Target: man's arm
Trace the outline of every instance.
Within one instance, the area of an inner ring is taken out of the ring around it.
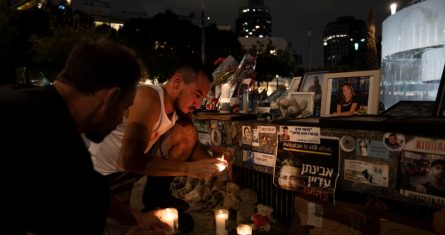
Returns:
[[[219,159],[215,158],[206,158],[199,160],[195,161],[187,162],[180,160],[166,160],[153,158],[146,166],[145,175],[158,176],[188,176],[194,178],[210,178],[218,173],[218,168],[216,164],[226,164]]]
[[[131,172],[140,173],[144,173],[145,166],[149,159],[145,156],[144,152],[148,145],[153,128],[153,126],[158,119],[161,111],[160,99],[158,93],[152,88],[144,86],[139,86],[133,104],[129,109],[128,116],[121,147],[119,155],[119,159],[124,169]]]

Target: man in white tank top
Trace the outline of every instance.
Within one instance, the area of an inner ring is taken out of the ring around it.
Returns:
[[[126,171],[148,176],[143,199],[146,211],[159,207],[177,207],[180,212],[187,209],[169,193],[170,183],[174,176],[187,176],[195,178],[209,178],[219,173],[216,163],[226,163],[228,162],[210,156],[198,142],[197,132],[190,118],[191,113],[201,105],[203,98],[207,96],[210,86],[209,75],[201,64],[191,63],[186,62],[177,66],[167,83],[163,85],[153,86],[139,86],[134,101],[122,123],[100,144],[90,144],[90,150],[96,170],[105,175],[109,175],[113,173]]]

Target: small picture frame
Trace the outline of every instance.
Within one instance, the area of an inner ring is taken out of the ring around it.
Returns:
[[[335,116],[347,116],[359,114],[378,114],[379,100],[379,92],[380,70],[370,70],[366,71],[359,71],[339,73],[328,73],[324,75],[324,81],[323,86],[325,91],[322,100],[320,116],[324,117]]]
[[[324,78],[324,74],[328,73],[326,71],[319,71],[315,72],[305,73],[304,77],[300,85],[299,92],[314,92],[314,116],[316,117],[320,117],[320,112],[323,95],[325,92],[323,86]]]
[[[289,100],[294,99],[295,99],[297,111],[298,116],[308,117],[313,115],[314,107],[314,100],[315,92],[289,92],[288,95]]]
[[[441,117],[445,116],[445,65],[444,67],[440,81],[440,82],[437,94],[436,99],[434,103],[433,110],[433,116]]]
[[[302,77],[293,77],[293,78],[289,86],[288,91],[289,92],[297,92],[299,88],[299,87]]]

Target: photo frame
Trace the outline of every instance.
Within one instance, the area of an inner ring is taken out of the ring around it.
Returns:
[[[445,64],[444,67],[440,81],[440,82],[437,94],[436,99],[434,103],[433,110],[433,116],[436,116],[441,117],[445,116]]]
[[[298,116],[302,116],[306,117],[308,116],[312,116],[314,112],[314,102],[315,92],[289,92],[288,95],[289,100],[293,98],[296,102],[297,112]]]
[[[339,73],[330,73],[324,74],[324,78],[323,83],[324,91],[321,106],[320,116],[324,117],[333,116],[346,116],[360,114],[378,114],[379,100],[379,92],[380,70],[369,70],[365,71],[359,71]],[[353,94],[349,98],[349,93]]]
[[[301,82],[302,77],[293,77],[293,78],[289,86],[288,91],[289,92],[297,92],[299,88],[299,86]]]
[[[316,117],[320,117],[320,113],[322,100],[324,92],[323,84],[324,80],[324,74],[328,73],[326,71],[319,71],[315,72],[305,73],[305,74],[300,84],[298,92],[313,92],[315,93],[314,98],[314,116]]]

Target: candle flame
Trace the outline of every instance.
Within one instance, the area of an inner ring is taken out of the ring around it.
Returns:
[[[218,163],[216,164],[217,166],[219,171],[223,171],[226,167],[226,164],[222,163]],[[224,158],[224,153],[221,158],[221,161],[225,161]]]

